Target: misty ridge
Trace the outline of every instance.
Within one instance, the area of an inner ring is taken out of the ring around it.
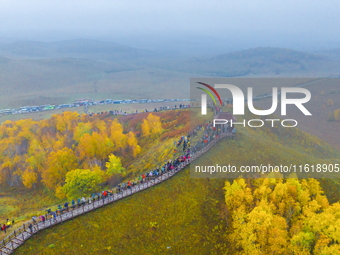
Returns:
[[[234,77],[250,75],[291,75],[293,74],[308,75],[312,73],[317,76],[327,73],[334,76],[338,71],[340,59],[340,48],[324,51],[319,51],[315,53],[301,51],[284,48],[268,47],[259,47],[230,52],[224,52],[209,55],[209,44],[204,48],[199,44],[193,46],[192,42],[177,41],[178,45],[171,45],[172,50],[171,54],[165,49],[159,48],[155,50],[142,48],[146,43],[142,43],[141,48],[133,47],[113,42],[103,41],[88,39],[74,39],[76,40],[59,41],[55,42],[21,41],[10,43],[0,43],[0,63],[7,63],[13,59],[16,61],[24,60],[69,59],[78,59],[73,63],[77,66],[87,66],[89,60],[117,65],[122,65],[137,68],[144,68],[153,67],[176,70],[186,72],[201,74],[206,76],[219,77]],[[191,55],[185,55],[181,51],[191,48]],[[195,46],[202,56],[195,56]],[[64,60],[59,62],[60,65],[67,65],[68,61]],[[155,46],[150,43],[151,47]],[[118,71],[123,70],[118,68]]]
[[[75,99],[86,98],[93,98],[102,100],[108,97],[115,99],[133,99],[170,97],[177,98],[189,98],[189,79],[193,77],[338,77],[340,73],[340,49],[314,52],[302,51],[284,48],[260,47],[228,52],[225,48],[216,45],[192,41],[171,41],[167,44],[163,41],[163,47],[157,46],[157,41],[153,41],[140,43],[140,48],[126,45],[121,43],[88,39],[71,40],[51,42],[23,41],[0,43],[0,85],[2,93],[0,97],[0,108],[11,108],[31,104],[36,101],[41,104],[46,103],[62,104],[71,102]],[[170,94],[164,95],[165,87],[169,90]],[[139,40],[132,42],[137,45]],[[187,54],[182,53],[189,49]],[[48,98],[47,101],[40,98]]]

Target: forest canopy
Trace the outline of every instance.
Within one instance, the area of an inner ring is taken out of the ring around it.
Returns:
[[[233,182],[226,181],[225,188],[225,198],[227,209],[227,225],[229,226],[227,238],[231,254],[338,254],[340,247],[339,243],[340,239],[339,231],[340,227],[340,205],[338,202],[330,205],[318,181],[314,179],[304,179],[290,178],[286,179],[276,178],[268,178],[264,179],[238,179]]]
[[[63,187],[67,181],[74,183],[80,183],[84,175],[82,171],[86,172],[93,183],[95,187],[101,182],[115,174],[121,174],[124,170],[121,164],[121,157],[130,159],[138,156],[141,152],[141,147],[138,143],[138,137],[141,131],[135,126],[124,128],[117,118],[107,115],[96,115],[91,117],[87,115],[80,115],[75,112],[65,112],[61,114],[54,115],[49,119],[34,121],[30,119],[19,120],[14,122],[6,121],[0,127],[0,185],[11,187],[15,186],[30,189],[42,185],[62,197],[71,192],[72,186]],[[162,125],[159,117],[149,114],[144,116],[149,128],[148,135],[162,132]]]

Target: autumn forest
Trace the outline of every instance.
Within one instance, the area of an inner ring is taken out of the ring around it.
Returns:
[[[70,112],[51,116],[52,118],[39,121],[33,121],[29,119],[25,119],[13,122],[7,121],[0,126],[0,177],[1,185],[11,187],[20,187],[30,190],[42,185],[55,193],[57,197],[62,198],[69,194],[72,189],[77,187],[71,187],[74,180],[84,178],[86,182],[91,183],[84,192],[87,195],[99,188],[99,184],[109,180],[116,175],[122,175],[127,174],[121,164],[127,165],[130,160],[137,157],[142,150],[137,137],[141,136],[145,139],[153,135],[157,135],[163,131],[159,117],[152,114],[144,115],[144,121],[137,126],[133,123],[125,129],[117,118],[112,118],[107,115],[98,115],[91,117]]]

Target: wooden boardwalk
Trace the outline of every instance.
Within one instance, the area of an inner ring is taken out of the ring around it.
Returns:
[[[28,228],[29,224],[24,224],[21,228],[17,229],[3,240],[0,243],[0,255],[11,254],[17,248],[21,245],[29,238],[36,233],[42,230],[63,222],[96,209],[117,201],[154,186],[167,180],[176,174],[191,163],[188,161],[181,163],[181,165],[166,173],[158,177],[151,180],[140,183],[134,186],[119,193],[113,194],[112,196],[108,196],[104,199],[97,200],[91,203],[86,203],[80,207],[76,206],[73,210],[70,206],[69,210],[62,213],[55,218],[49,218],[42,222],[38,222],[33,225],[32,231]],[[230,137],[233,135],[226,133],[222,133],[204,148],[190,157],[190,161],[192,162],[206,152],[219,140],[225,137]]]

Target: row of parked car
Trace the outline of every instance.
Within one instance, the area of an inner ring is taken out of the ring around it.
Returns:
[[[6,109],[0,110],[0,115],[13,114],[20,114],[34,112],[45,111],[50,110],[67,108],[84,106],[86,105],[91,106],[89,105],[111,104],[119,104],[142,103],[165,102],[186,101],[190,101],[190,99],[149,99],[127,100],[118,100],[108,99],[100,101],[96,101],[94,99],[90,100],[78,100],[71,104],[51,105],[31,106],[27,106],[21,107],[18,109]]]

